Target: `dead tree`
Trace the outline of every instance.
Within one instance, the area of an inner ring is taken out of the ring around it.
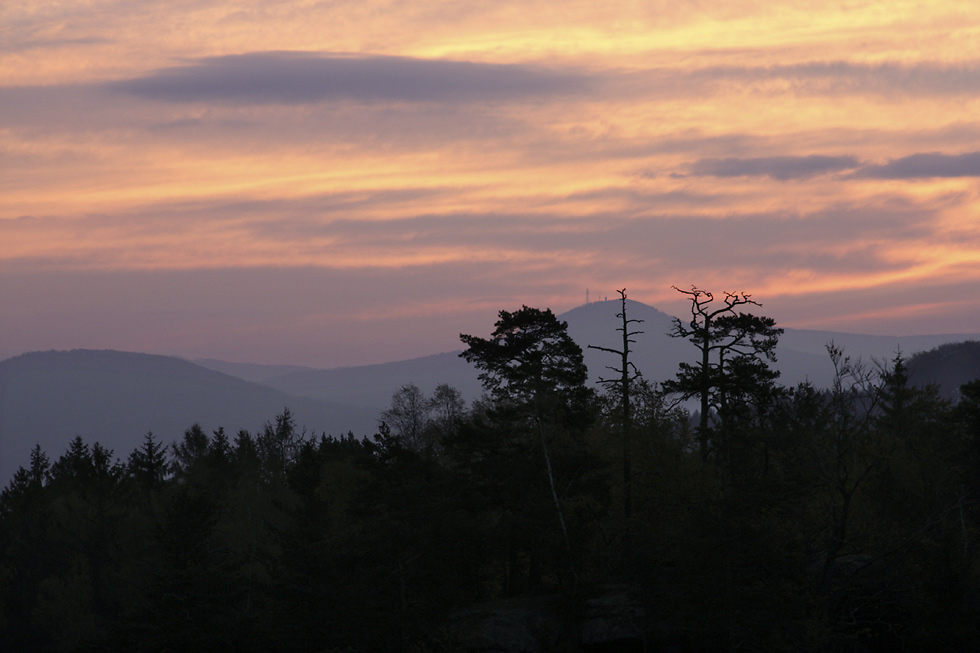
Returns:
[[[633,363],[629,361],[630,344],[636,342],[631,337],[644,332],[640,331],[630,331],[630,324],[641,324],[643,320],[627,318],[626,302],[627,296],[625,288],[617,291],[621,297],[621,312],[616,314],[622,321],[622,325],[616,330],[622,333],[622,349],[615,349],[588,344],[588,348],[612,353],[620,356],[622,362],[619,368],[608,366],[606,367],[618,374],[619,378],[609,379],[600,377],[599,382],[613,388],[618,383],[621,397],[621,433],[623,445],[623,480],[624,484],[623,495],[624,519],[624,541],[628,545],[630,537],[630,524],[632,512],[631,434],[632,430],[632,417],[630,399],[630,383],[640,376],[639,371]]]

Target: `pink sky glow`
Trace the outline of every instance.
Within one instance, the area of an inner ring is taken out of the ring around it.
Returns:
[[[895,335],[980,332],[980,18],[974,0],[776,3],[753,0],[690,2],[451,2],[442,0],[235,3],[14,0],[0,4],[0,359],[27,351],[86,347],[326,367],[380,362],[458,349],[458,333],[489,333],[497,311],[527,304],[563,311],[626,286],[631,297],[681,316],[687,309],[672,285],[750,292],[782,326]]]

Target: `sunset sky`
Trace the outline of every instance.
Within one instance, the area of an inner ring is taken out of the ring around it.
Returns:
[[[980,11],[975,0],[862,2],[728,0],[619,2],[265,0],[231,3],[178,0],[10,0],[0,4],[0,359],[33,350],[87,347],[325,367],[381,362],[458,349],[460,331],[488,335],[497,312],[525,304],[563,311],[626,286],[631,297],[677,315],[687,310],[673,285],[749,292],[781,326],[883,334],[980,332]]]

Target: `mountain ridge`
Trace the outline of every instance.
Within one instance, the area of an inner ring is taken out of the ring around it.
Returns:
[[[264,365],[205,359],[191,361],[177,357],[110,350],[32,351],[0,362],[0,476],[9,477],[18,465],[26,464],[30,449],[38,442],[50,457],[57,458],[76,434],[114,449],[121,458],[127,456],[149,430],[169,444],[196,422],[209,431],[223,426],[232,436],[240,427],[255,431],[288,406],[297,419],[297,426],[337,435],[351,431],[360,437],[374,432],[381,412],[389,405],[392,393],[412,382],[428,395],[442,382],[454,386],[470,402],[482,394],[476,371],[454,351],[386,363],[321,369],[297,365]],[[787,328],[780,340],[775,367],[782,372],[778,382],[789,387],[808,380],[818,387],[828,387],[834,371],[825,347],[832,341],[849,355],[885,365],[900,350],[906,357],[950,343],[980,339],[980,334],[950,334],[897,337]],[[649,305],[627,299],[627,317],[640,320],[631,358],[649,381],[658,382],[673,377],[680,362],[689,361],[695,350],[687,340],[668,337],[675,318]],[[587,303],[558,315],[583,349],[592,384],[620,361],[608,353],[588,348],[588,344],[617,349],[622,343],[619,299]]]
[[[110,350],[77,349],[66,351],[29,352],[0,362],[0,473],[5,479],[28,460],[30,450],[38,443],[52,460],[61,455],[72,438],[78,435],[90,443],[98,441],[124,459],[149,431],[167,445],[181,437],[185,429],[198,422],[206,431],[224,427],[231,438],[240,428],[255,432],[288,407],[296,419],[297,427],[339,435],[355,428],[361,436],[375,429],[377,413],[322,399],[295,396],[194,364],[176,357]]]
[[[363,406],[386,405],[393,391],[407,383],[414,383],[427,393],[440,383],[449,383],[471,398],[479,395],[481,390],[472,368],[458,357],[461,349],[386,363],[328,368],[308,368],[279,375],[261,376],[255,371],[246,372],[260,382],[292,394],[314,397],[330,396],[352,401]],[[889,361],[898,350],[907,356],[948,343],[980,338],[980,333],[886,336],[808,329],[787,328],[780,339],[775,367],[781,371],[780,383],[791,386],[807,380],[821,387],[829,384],[834,371],[825,347],[832,342],[853,357],[861,356],[867,364]],[[646,378],[658,382],[672,377],[681,361],[688,361],[693,350],[687,341],[667,337],[677,318],[646,304],[627,298],[627,317],[645,320],[635,328],[645,332],[637,336],[632,349],[635,361]],[[621,309],[620,300],[603,300],[581,305],[557,316],[568,322],[570,335],[583,348],[592,381],[608,366],[618,363],[607,354],[587,349],[589,344],[613,348],[621,347],[620,319],[615,316]],[[200,359],[195,362],[209,367],[209,361]],[[390,379],[387,383],[378,382],[382,378]],[[244,363],[226,364],[248,366]]]

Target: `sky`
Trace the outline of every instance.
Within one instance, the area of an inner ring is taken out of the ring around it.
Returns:
[[[383,362],[460,349],[459,332],[489,335],[498,311],[528,305],[563,311],[626,288],[630,297],[680,316],[688,307],[672,286],[750,293],[781,326],[893,335],[980,332],[980,13],[974,0],[876,1],[647,0],[643,2],[376,0],[254,0],[248,3],[189,0],[8,0],[0,5],[0,359],[33,350],[93,348],[329,367]]]

